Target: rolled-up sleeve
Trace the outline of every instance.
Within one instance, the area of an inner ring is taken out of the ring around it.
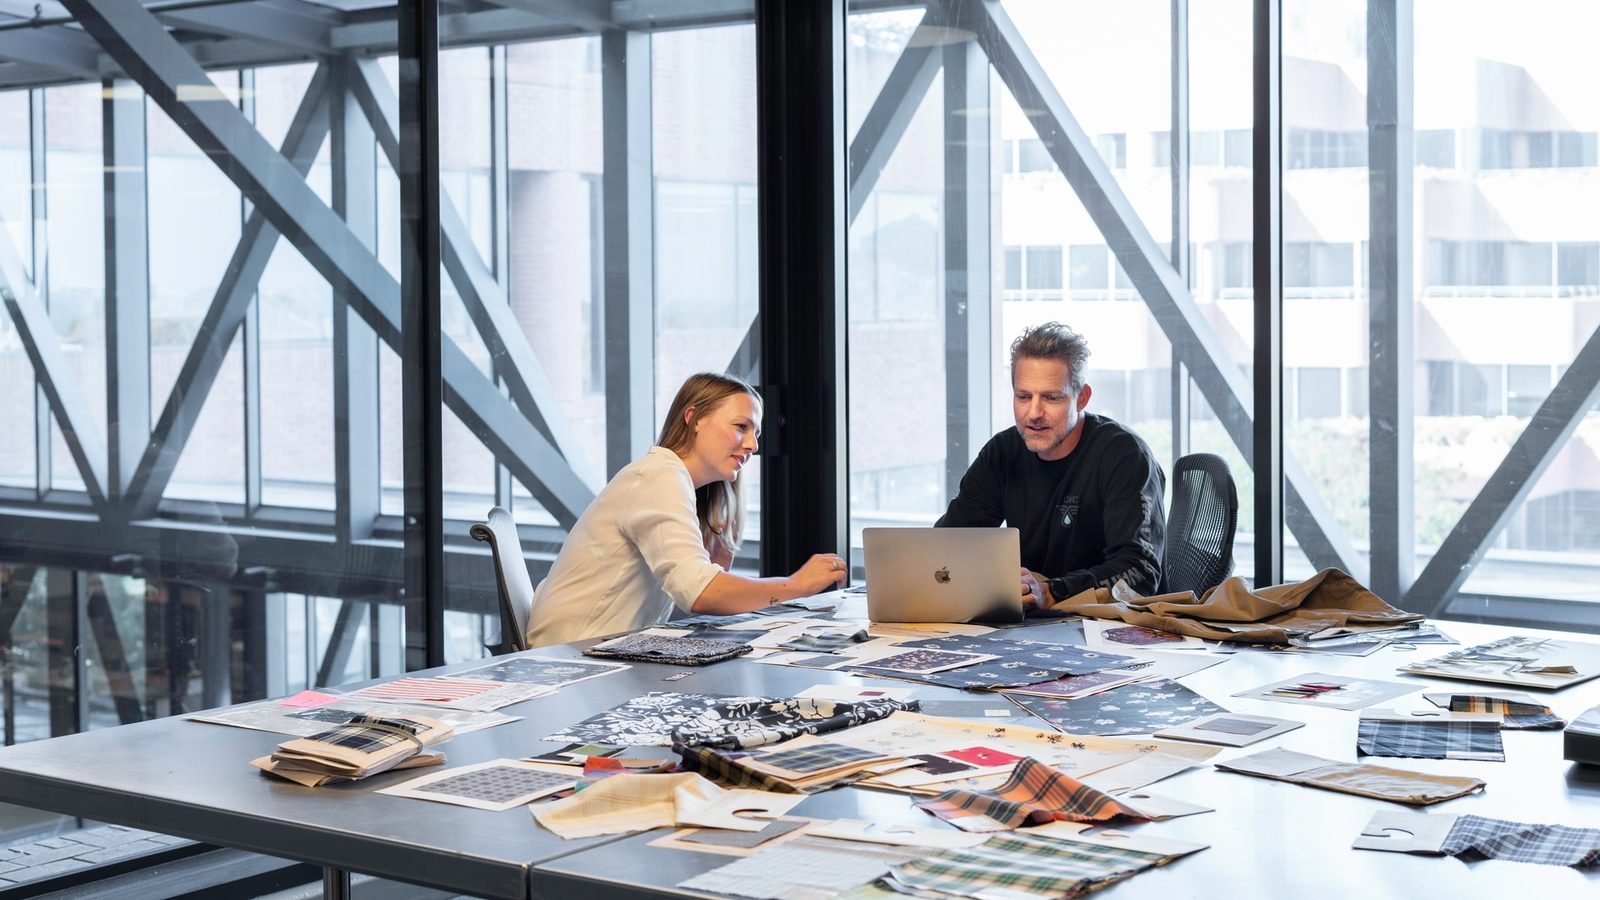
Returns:
[[[634,543],[645,563],[666,595],[682,610],[689,611],[706,587],[724,569],[711,562],[698,528],[693,490],[686,474],[662,468],[641,473],[639,480],[629,493],[627,508],[619,522],[623,534]]]

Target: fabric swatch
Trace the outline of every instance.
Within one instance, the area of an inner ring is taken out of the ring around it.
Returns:
[[[1414,719],[1407,721],[1384,720],[1362,716],[1358,726],[1358,750],[1361,755],[1437,759],[1457,759],[1487,761],[1503,761],[1505,757],[1498,723],[1491,721],[1462,721],[1446,719]]]
[[[890,867],[926,854],[926,848],[901,847],[831,839],[804,835],[680,882],[678,888],[770,900],[830,900],[842,892],[868,884],[888,872]]]
[[[993,660],[943,672],[910,674],[898,673],[895,677],[940,686],[967,689],[995,689],[1049,682],[1064,676],[1083,675],[1136,661],[1130,657],[1068,645],[1019,640],[987,636],[953,636],[923,639],[902,644],[907,647],[985,654],[995,656]]]
[[[758,802],[744,799],[755,795],[732,795],[701,776],[691,773],[673,774],[621,774],[592,783],[569,797],[530,807],[533,817],[541,825],[565,839],[640,831],[680,824],[695,824],[698,816],[711,815],[721,809],[749,804],[749,808],[769,808],[779,816],[794,804],[769,806],[770,796]],[[762,826],[752,822],[753,827],[744,830],[759,831]]]
[[[1065,733],[1105,735],[1147,734],[1207,716],[1228,711],[1175,681],[1163,680],[1153,682],[1129,684],[1074,700],[1063,700],[1016,694],[1010,696],[1013,701]]]
[[[886,880],[913,890],[968,897],[983,897],[1013,891],[1045,897],[1073,897],[1106,883],[1166,862],[1170,857],[1130,849],[1061,841],[1018,833],[993,838],[978,847],[946,850],[893,866]]]
[[[1521,702],[1489,696],[1456,694],[1450,697],[1448,709],[1455,712],[1488,713],[1499,713],[1502,717],[1502,729],[1520,729],[1533,730],[1556,729],[1564,728],[1567,724],[1566,720],[1555,714],[1551,708],[1540,704]]]
[[[644,634],[634,634],[585,649],[583,653],[587,656],[685,666],[696,666],[712,664],[750,653],[752,649],[748,644],[694,637],[666,637]]]
[[[1272,749],[1214,765],[1220,770],[1284,781],[1334,791],[1419,806],[1429,805],[1461,797],[1483,789],[1485,782],[1477,778],[1434,775],[1367,764],[1344,763],[1284,749]]]
[[[761,753],[756,756],[763,764],[804,774],[813,774],[853,762],[880,758],[880,754],[870,751],[835,743],[819,743],[796,749]]]
[[[628,746],[668,746],[675,743],[733,748],[757,747],[784,741],[802,734],[820,734],[881,719],[897,711],[918,709],[918,701],[870,700],[850,703],[811,698],[726,697],[693,693],[651,692],[566,728],[545,739],[551,741],[614,744]]]
[[[1090,787],[1039,761],[1027,757],[1018,763],[1006,782],[993,791],[955,789],[944,792],[935,798],[917,801],[918,807],[966,831],[992,831],[1009,830],[1024,824],[1063,820],[1081,822],[1102,822],[1121,816],[1137,820],[1145,818],[1124,807],[1109,795]]]
[[[1555,825],[1529,824],[1470,815],[1460,815],[1441,849],[1445,854],[1467,858],[1488,858],[1520,862],[1588,868],[1600,863],[1600,829]]]

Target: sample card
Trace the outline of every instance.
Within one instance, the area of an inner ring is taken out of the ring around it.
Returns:
[[[617,756],[627,748],[619,746],[594,743],[570,743],[558,749],[528,757],[531,760],[548,762],[565,765],[584,766],[588,757],[602,757],[607,758]]]
[[[1235,697],[1271,700],[1348,710],[1359,709],[1418,690],[1421,685],[1369,680],[1359,678],[1318,673],[1308,673],[1303,675],[1234,694]]]
[[[424,677],[405,677],[355,690],[345,696],[345,703],[354,700],[434,704],[464,709],[489,711],[549,693],[552,689],[547,686],[460,678]]]
[[[1206,644],[1199,638],[1133,625],[1117,620],[1084,619],[1083,623],[1086,643],[1090,648],[1115,650],[1150,648],[1166,650],[1206,650]]]
[[[1234,747],[1248,746],[1302,727],[1304,723],[1292,720],[1236,713],[1220,713],[1155,732],[1154,736]]]
[[[1600,644],[1541,638],[1516,636],[1458,650],[1433,659],[1401,667],[1399,671],[1414,674],[1541,688],[1562,688],[1600,676]]]
[[[613,674],[631,668],[627,664],[536,656],[514,656],[501,659],[484,666],[455,673],[459,678],[531,684],[557,688],[591,678]]]
[[[991,748],[980,746],[944,751],[939,754],[976,767],[985,768],[1011,765],[1021,760],[1021,757]]]
[[[1122,671],[1107,670],[1083,675],[1071,676],[1043,683],[1003,689],[1003,693],[1063,699],[1074,699],[1098,693],[1108,689],[1142,680],[1143,676]]]
[[[976,664],[993,660],[994,656],[955,651],[925,650],[908,651],[859,664],[857,668],[878,669],[887,671],[920,674],[929,674]]]
[[[721,829],[683,829],[649,842],[649,846],[662,848],[742,857],[807,832],[818,820],[799,817],[783,817],[773,821],[758,831],[737,831]]]
[[[500,759],[484,763],[448,769],[423,776],[392,787],[381,789],[379,793],[430,800],[492,811],[506,810],[569,788],[582,780],[580,774],[556,774],[533,767],[519,760]]]
[[[1014,696],[1012,700],[1065,733],[1100,735],[1147,734],[1225,710],[1186,687],[1170,680],[1126,685],[1077,700],[1063,700],[1026,696]]]
[[[341,725],[358,715],[372,710],[380,705],[344,701],[336,704],[307,707],[286,705],[279,701],[260,701],[188,716],[190,720],[306,737],[327,730],[330,725]],[[434,706],[409,705],[389,703],[381,705],[383,714],[423,715],[445,722],[459,735],[515,721],[519,718],[494,712],[481,712]]]

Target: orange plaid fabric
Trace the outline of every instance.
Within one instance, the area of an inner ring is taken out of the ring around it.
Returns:
[[[1017,763],[1009,779],[994,791],[950,790],[934,798],[916,803],[920,808],[967,831],[992,831],[1007,830],[1026,824],[1040,824],[1055,820],[1102,822],[1121,816],[1141,820],[1145,818],[1123,806],[1107,794],[1090,787],[1035,759],[1027,758]]]

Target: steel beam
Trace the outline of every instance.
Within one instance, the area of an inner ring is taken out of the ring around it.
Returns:
[[[95,506],[106,504],[106,444],[94,419],[88,398],[70,370],[58,336],[45,305],[25,275],[20,256],[7,231],[0,227],[0,295],[15,324],[20,339],[33,367],[36,378],[84,483],[87,494]],[[48,441],[48,428],[41,415],[42,439]],[[47,481],[42,483],[42,489],[48,489]]]
[[[80,651],[82,624],[85,619],[81,579],[76,571],[60,567],[50,567],[45,571],[47,644],[46,651],[50,731],[52,737],[86,730],[88,712],[85,658]]]
[[[196,424],[235,335],[253,308],[256,289],[281,234],[262,209],[250,211],[237,245],[193,341],[129,485],[125,514],[136,519],[153,515]],[[320,65],[313,75],[282,143],[280,155],[301,179],[313,163],[329,130],[328,68]],[[255,369],[247,357],[247,369]],[[259,473],[259,458],[254,467]]]
[[[1594,331],[1470,504],[1405,596],[1404,609],[1435,615],[1443,610],[1461,588],[1501,530],[1520,507],[1556,455],[1600,398],[1600,329]]]
[[[330,51],[329,34],[332,28],[343,23],[343,16],[336,11],[313,3],[272,0],[254,0],[248,3],[231,3],[221,6],[184,7],[159,11],[158,15],[164,22],[208,34],[242,38],[272,44],[300,53],[326,54]]]
[[[940,67],[942,38],[937,40],[932,37],[935,29],[944,29],[946,20],[941,5],[927,10],[914,30],[850,144],[848,221],[853,222],[860,212],[926,95]]]
[[[1413,191],[1414,16],[1412,0],[1368,0],[1367,25],[1369,214],[1370,218],[1368,299],[1369,313],[1369,491],[1371,590],[1391,602],[1400,602],[1414,579],[1415,551],[1413,493],[1414,400]]]
[[[1253,462],[1252,389],[1187,291],[1186,284],[1145,227],[1108,168],[1000,4],[985,0],[957,7],[954,24],[975,33],[994,66],[1150,310],[1245,459]],[[1308,477],[1291,461],[1285,461],[1284,472],[1291,513],[1287,524],[1317,566],[1337,566],[1362,579],[1366,569]]]
[[[1255,585],[1280,584],[1284,574],[1283,528],[1285,521],[1282,424],[1283,328],[1282,255],[1282,49],[1281,0],[1253,0],[1253,122],[1252,145],[1253,279],[1254,302],[1253,357],[1254,408],[1252,469],[1255,492]]]
[[[263,455],[261,365],[261,311],[258,274],[249,280],[250,292],[242,323],[237,329],[242,373],[242,395],[240,402],[242,415],[244,515],[251,518],[261,510],[263,503]],[[240,112],[253,125],[257,121],[256,98],[256,69],[240,70]],[[251,219],[256,213],[254,205],[241,191],[240,202],[241,237],[247,233]],[[319,145],[331,127],[330,104],[324,103],[318,113],[320,130],[314,145]],[[308,88],[316,87],[320,95],[332,72],[319,65]],[[312,161],[308,159],[290,158],[303,176]],[[217,348],[219,361],[225,359],[229,344],[224,340]],[[302,97],[297,113],[305,111],[309,90]],[[289,133],[293,134],[298,121],[292,119]],[[318,148],[312,145],[311,151],[314,155]]]
[[[973,40],[945,44],[934,64],[943,68],[944,239],[945,429],[945,499],[957,496],[960,481],[979,449],[991,438],[993,345],[990,314],[992,302],[991,146],[991,79],[988,59]]]
[[[333,297],[334,417],[336,516],[336,538],[342,543],[369,537],[380,510],[379,390],[378,385],[379,350],[375,332],[352,307],[349,296],[337,291]],[[350,60],[336,62],[331,110],[332,207],[370,250],[375,250],[378,238],[376,145],[372,129],[349,88],[350,81],[361,77]]]
[[[546,19],[567,23],[585,30],[602,32],[611,28],[613,23],[609,13],[610,3],[599,0],[490,0],[497,5],[532,13]]]
[[[606,469],[609,477],[636,459],[652,444],[655,393],[654,198],[652,111],[652,35],[611,29],[601,35],[603,146],[604,161],[601,190],[604,268],[604,356],[606,407]]]
[[[440,197],[440,224],[444,267],[493,357],[505,366],[506,381],[513,401],[546,440],[555,446],[574,476],[592,489],[599,480],[564,416],[559,399],[507,301],[504,288],[478,254],[469,229],[446,194]],[[396,129],[398,101],[385,75],[374,60],[356,61],[362,77],[351,80],[355,96],[365,112],[381,149],[398,172],[399,148]]]
[[[319,687],[342,683],[343,676],[347,669],[358,631],[367,615],[367,603],[361,600],[343,599],[318,666],[315,685]]]
[[[43,90],[29,91],[28,145],[30,157],[31,257],[29,271],[35,291],[47,304],[49,295],[48,234],[48,160]],[[53,444],[51,439],[52,419],[49,400],[40,382],[41,376],[35,372],[33,414],[36,498],[44,498],[53,486]]]
[[[99,47],[79,31],[64,25],[56,25],[36,28],[23,28],[0,31],[0,58],[46,67],[78,79],[100,79],[101,73]]]
[[[102,136],[104,159],[104,209],[107,433],[108,441],[106,493],[120,503],[150,434],[150,287],[148,263],[148,234],[146,158],[146,110],[143,92],[129,80],[102,81]]]

